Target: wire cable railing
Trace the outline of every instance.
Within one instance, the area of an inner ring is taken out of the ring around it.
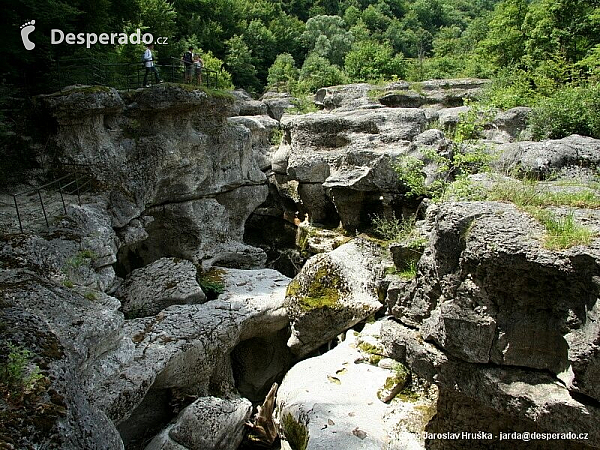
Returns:
[[[51,72],[53,89],[62,91],[65,87],[78,84],[89,85],[109,86],[121,90],[130,90],[143,87],[144,76],[146,69],[141,62],[130,63],[104,62],[91,58],[82,58],[78,59],[67,59],[57,60],[52,66]],[[155,64],[162,81],[186,84],[199,84],[211,88],[218,88],[219,80],[219,72],[202,66],[199,77],[195,70],[191,80],[186,77],[184,62],[176,58],[170,58],[170,62],[166,64]]]
[[[78,165],[70,165],[71,171],[51,181],[41,185],[27,189],[17,193],[11,194],[13,205],[18,223],[20,232],[24,233],[26,224],[26,220],[22,212],[27,209],[30,220],[41,219],[45,222],[47,228],[50,228],[50,211],[48,207],[50,202],[47,198],[46,202],[43,195],[59,196],[61,208],[65,215],[67,214],[67,200],[71,201],[67,196],[76,197],[78,205],[82,206],[82,195],[92,191],[94,182],[92,177],[89,173],[86,166]]]

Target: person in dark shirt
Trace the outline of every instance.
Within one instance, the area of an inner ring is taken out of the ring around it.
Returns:
[[[183,56],[182,61],[184,64],[184,75],[185,83],[191,83],[195,72],[194,60],[193,47],[190,46]]]

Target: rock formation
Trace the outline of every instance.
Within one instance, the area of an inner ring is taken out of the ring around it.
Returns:
[[[47,154],[38,155],[41,166],[80,164],[95,182],[97,192],[81,205],[71,205],[42,232],[6,233],[0,241],[0,369],[18,361],[20,379],[0,371],[1,413],[10,419],[0,433],[0,445],[8,448],[115,449],[234,449],[240,446],[254,405],[266,403],[253,425],[263,427],[269,442],[278,431],[284,448],[489,449],[490,441],[475,432],[491,432],[494,448],[600,448],[599,327],[600,216],[597,183],[599,141],[581,136],[541,142],[527,141],[527,108],[492,113],[477,142],[453,143],[452,130],[472,109],[462,101],[481,92],[486,80],[442,80],[410,85],[400,81],[380,88],[363,84],[326,88],[317,93],[316,102],[324,111],[303,115],[288,115],[291,97],[271,92],[259,102],[242,91],[217,95],[167,84],[130,92],[79,86],[39,98],[38,105],[54,121]],[[441,173],[463,148],[479,148],[490,160],[485,174]],[[397,175],[401,161],[415,161],[425,187],[441,182],[448,191],[431,202]],[[549,245],[550,225],[585,225],[587,240],[577,245]],[[510,432],[574,433],[569,441],[499,441],[499,433]],[[394,236],[372,236],[375,217],[395,223],[410,217],[416,230],[395,230]],[[433,434],[460,430],[474,435],[461,441],[432,439]]]

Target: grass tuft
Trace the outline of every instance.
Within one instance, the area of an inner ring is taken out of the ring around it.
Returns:
[[[544,239],[544,246],[551,250],[562,250],[579,245],[589,245],[595,235],[593,231],[588,228],[577,223],[572,212],[562,217],[558,217],[551,212],[543,209],[533,208],[527,210],[546,228],[546,235]]]

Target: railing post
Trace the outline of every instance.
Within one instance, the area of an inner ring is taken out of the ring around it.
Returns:
[[[63,205],[64,213],[67,214],[66,205],[64,199],[62,187],[62,184],[59,180],[59,190],[61,198],[61,200]]]
[[[47,215],[43,202],[40,189],[37,189],[38,195],[40,200],[41,206],[44,216],[48,229],[49,227],[49,223]]]
[[[76,189],[77,193],[78,201],[79,206],[81,206],[81,200],[79,188],[79,179],[76,175]]]
[[[23,227],[20,214],[17,200],[17,196],[13,194],[14,205],[15,205],[17,216],[19,223],[19,227],[22,234],[23,232]]]

